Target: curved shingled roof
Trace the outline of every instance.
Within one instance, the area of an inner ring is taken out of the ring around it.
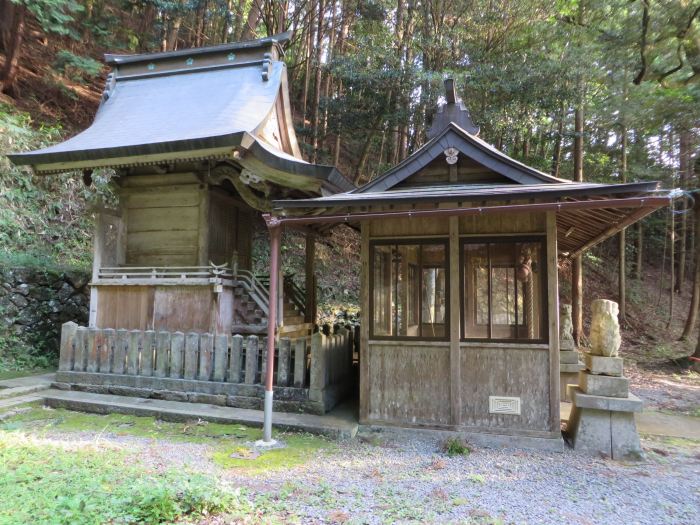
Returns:
[[[15,164],[31,165],[38,174],[101,167],[121,167],[200,159],[234,160],[246,168],[246,159],[264,164],[279,183],[285,173],[290,173],[292,185],[299,176],[311,179],[302,186],[317,193],[323,188],[331,192],[351,190],[353,186],[333,167],[308,164],[301,156],[293,129],[288,99],[286,65],[280,60],[281,44],[289,39],[289,33],[247,42],[189,50],[129,56],[107,55],[106,60],[114,69],[108,78],[102,101],[91,127],[64,142],[39,150],[8,155]]]

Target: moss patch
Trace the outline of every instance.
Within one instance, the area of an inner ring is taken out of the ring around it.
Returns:
[[[309,434],[293,433],[275,433],[275,438],[284,442],[285,448],[263,451],[259,454],[253,452],[250,444],[263,437],[261,429],[240,425],[233,425],[194,421],[186,423],[176,423],[160,421],[152,417],[143,417],[117,414],[101,415],[40,407],[36,407],[0,422],[0,431],[13,432],[30,432],[36,435],[48,436],[53,432],[95,432],[105,435],[144,437],[159,440],[208,444],[214,447],[213,461],[225,469],[237,469],[252,474],[270,470],[278,470],[302,464],[318,456],[321,452],[334,450],[336,446],[327,439]]]
[[[238,443],[222,447],[214,453],[213,460],[222,467],[239,469],[247,473],[254,474],[266,471],[283,469],[293,467],[307,462],[318,457],[320,453],[330,452],[336,448],[334,444],[323,438],[309,434],[287,433],[276,433],[274,437],[284,443],[286,447],[265,451],[260,451],[259,455],[255,454],[248,443]],[[255,438],[259,440],[262,436],[261,431]]]

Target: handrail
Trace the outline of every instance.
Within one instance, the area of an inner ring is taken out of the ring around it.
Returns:
[[[298,285],[294,281],[291,275],[284,275],[284,289],[292,303],[302,315],[305,313],[306,303],[306,298],[304,290]]]
[[[250,295],[264,313],[265,315],[269,315],[269,289],[264,286],[253,273],[247,270],[238,269],[237,274],[233,277],[242,283],[243,283]]]

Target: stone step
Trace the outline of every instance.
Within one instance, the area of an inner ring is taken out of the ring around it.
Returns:
[[[166,421],[183,422],[200,419],[223,424],[243,424],[255,426],[263,425],[263,411],[196,403],[159,400],[123,396],[51,389],[42,394],[47,406],[100,414],[117,413],[141,416],[151,416]],[[356,435],[358,424],[353,413],[342,406],[323,416],[305,414],[274,412],[273,417],[273,428],[285,431],[298,431],[327,436],[334,439],[351,439]]]
[[[0,419],[2,419],[2,415],[9,410],[23,405],[44,400],[42,394],[47,391],[45,390],[37,393],[14,397],[9,398],[0,400]]]
[[[0,400],[23,396],[48,389],[51,385],[54,379],[55,375],[52,373],[33,376],[29,376],[5,380],[0,381]]]

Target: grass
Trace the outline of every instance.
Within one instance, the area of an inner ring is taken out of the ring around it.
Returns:
[[[209,514],[223,514],[229,522],[276,523],[278,514],[286,514],[286,492],[254,496],[220,481],[216,469],[188,472],[182,468],[155,467],[145,464],[126,447],[116,446],[102,438],[107,435],[143,437],[157,440],[206,444],[210,460],[223,469],[235,469],[240,473],[255,475],[266,471],[293,467],[318,457],[319,453],[333,449],[334,445],[325,439],[307,434],[279,433],[275,436],[286,444],[285,448],[267,451],[252,459],[232,458],[231,453],[250,450],[250,443],[261,437],[261,430],[241,425],[229,425],[203,422],[177,423],[159,421],[151,417],[140,417],[116,414],[99,415],[33,406],[0,422],[0,525],[23,523],[42,524],[133,524],[187,523]],[[97,438],[78,443],[64,435],[76,432],[92,432]]]
[[[464,440],[457,438],[451,438],[442,443],[442,449],[445,454],[451,457],[458,456],[466,456],[471,453],[471,449],[469,445]]]
[[[109,449],[109,454],[96,445],[73,447],[65,441],[48,438],[40,438],[21,432],[0,432],[0,490],[4,496],[0,500],[0,524],[30,523],[35,524],[75,525],[109,523],[147,523],[151,524],[170,523],[226,510],[240,515],[248,513],[250,504],[240,491],[221,487],[210,477],[177,472],[151,473],[126,451]]]
[[[11,370],[0,370],[0,381],[4,380],[13,379],[30,376],[51,373],[57,370],[54,368],[39,368],[35,369]]]

